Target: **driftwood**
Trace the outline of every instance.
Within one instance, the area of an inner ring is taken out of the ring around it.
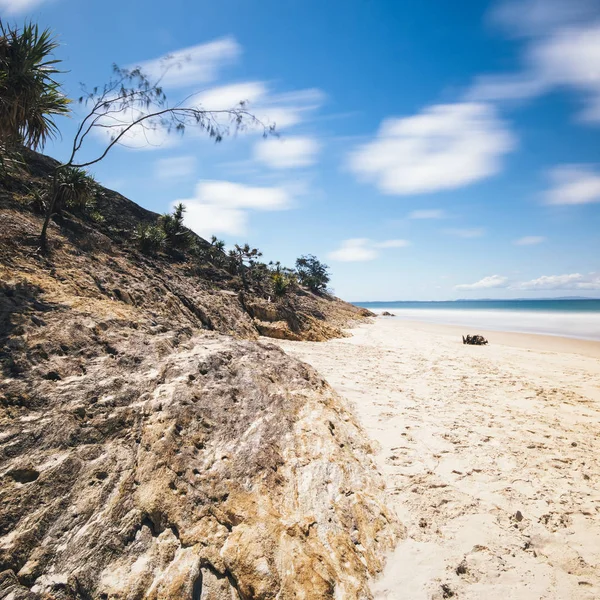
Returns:
[[[489,341],[482,336],[478,335],[467,335],[466,337],[462,335],[463,344],[476,345],[487,345]]]

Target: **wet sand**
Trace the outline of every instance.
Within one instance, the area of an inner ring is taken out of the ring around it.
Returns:
[[[325,342],[278,342],[287,352],[313,365],[350,404],[376,448],[375,461],[385,480],[390,504],[406,528],[406,536],[388,559],[386,570],[372,586],[377,600],[458,597],[462,599],[517,599],[600,598],[600,343],[555,337],[494,332],[468,331],[464,328],[378,317],[373,325],[362,325],[351,331],[351,337]],[[482,333],[491,341],[489,346],[464,346],[461,333]]]

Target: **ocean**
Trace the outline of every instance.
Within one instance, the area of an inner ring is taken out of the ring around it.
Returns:
[[[465,300],[432,302],[356,302],[355,304],[378,313],[385,311],[392,312],[398,318],[410,320],[462,326],[469,328],[465,333],[477,333],[476,329],[553,335],[600,341],[600,299],[549,299],[547,300]]]

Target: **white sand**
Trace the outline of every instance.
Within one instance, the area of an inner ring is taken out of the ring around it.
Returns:
[[[350,338],[321,343],[279,342],[286,351],[313,365],[352,405],[368,434],[378,447],[376,462],[387,483],[389,501],[408,531],[373,588],[377,600],[405,599],[414,600],[450,597],[465,599],[600,599],[600,343],[519,334],[489,333],[490,347],[463,346],[459,328],[380,318],[372,325],[363,325],[353,330]]]

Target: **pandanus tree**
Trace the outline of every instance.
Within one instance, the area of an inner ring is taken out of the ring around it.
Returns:
[[[255,248],[251,248],[247,243],[242,246],[235,244],[234,248],[228,252],[233,272],[241,277],[244,289],[248,290],[253,276],[253,270],[260,264],[258,260],[262,256],[262,252]]]
[[[37,25],[26,23],[21,29],[5,25],[0,20],[0,142],[5,151],[23,145],[33,149],[41,149],[47,141],[58,134],[58,129],[53,118],[69,113],[69,100],[62,94],[59,83],[53,78],[60,73],[57,67],[60,61],[51,57],[58,44],[48,29],[40,30]]]

